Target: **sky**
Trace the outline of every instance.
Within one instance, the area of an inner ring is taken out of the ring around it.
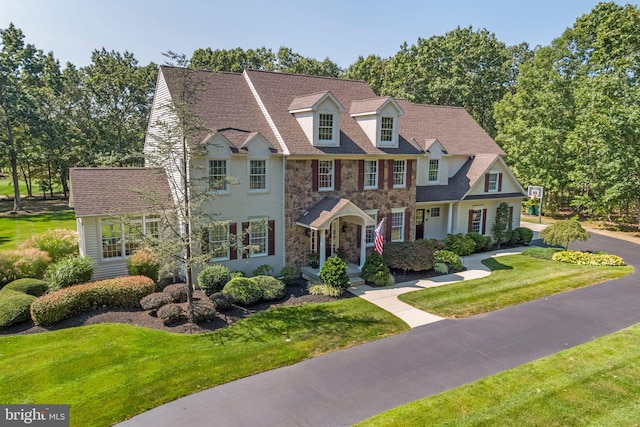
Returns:
[[[344,68],[355,62],[360,55],[376,54],[384,58],[395,55],[403,43],[414,44],[419,39],[443,34],[458,27],[484,28],[496,35],[497,39],[509,45],[527,42],[532,47],[549,44],[582,15],[590,12],[599,0],[321,0],[57,0],[0,0],[0,29],[5,29],[12,23],[23,31],[26,42],[46,52],[52,51],[62,65],[69,61],[79,67],[89,65],[92,51],[103,48],[109,51],[132,52],[141,65],[166,62],[162,53],[170,50],[190,57],[197,48],[228,49],[239,47],[244,49],[264,47],[277,51],[279,47],[286,46],[301,55],[321,60],[328,58]],[[628,2],[639,6],[639,0]],[[628,3],[617,0],[618,5]]]

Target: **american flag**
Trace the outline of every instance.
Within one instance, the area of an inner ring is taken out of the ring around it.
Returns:
[[[385,218],[383,218],[375,230],[375,234],[374,249],[377,253],[378,252],[381,256],[383,252],[384,236],[384,224]]]

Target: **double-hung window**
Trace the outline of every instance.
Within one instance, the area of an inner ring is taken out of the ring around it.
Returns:
[[[328,191],[334,189],[334,160],[319,160],[318,163],[318,191]]]
[[[364,188],[367,189],[378,188],[378,160],[364,160]]]
[[[393,171],[393,187],[395,188],[406,187],[406,160],[394,160]]]
[[[228,186],[227,177],[228,175],[227,160],[209,160],[209,189],[220,192],[228,192]]]
[[[318,130],[318,141],[333,141],[333,136],[334,118],[333,114],[319,113]]]
[[[267,191],[267,160],[250,160],[249,165],[249,190],[252,192],[263,192]]]
[[[487,188],[489,192],[494,192],[498,191],[498,181],[499,181],[497,172],[490,172],[487,177],[488,182],[487,184]]]
[[[471,219],[471,223],[470,230],[468,231],[473,232],[482,233],[483,211],[483,209],[475,209],[472,212]]]
[[[405,209],[392,209],[391,224],[391,241],[396,242],[400,242],[404,241],[404,231]]]
[[[430,159],[429,161],[428,176],[428,182],[431,183],[435,183],[439,181],[439,159]]]
[[[381,142],[393,142],[393,135],[394,117],[381,117],[381,131],[380,138]]]
[[[378,225],[367,225],[365,231],[365,241],[366,247],[373,247],[375,240],[375,229]],[[372,211],[366,211],[367,214],[377,223],[378,216],[377,209]]]
[[[268,255],[268,223],[264,220],[250,222],[249,231],[249,236],[250,256],[252,257]]]
[[[209,233],[209,240],[211,251],[211,257],[215,260],[226,260],[230,258],[230,247],[229,222],[221,222],[210,228]]]

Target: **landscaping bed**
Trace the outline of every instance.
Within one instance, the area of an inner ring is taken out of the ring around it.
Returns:
[[[263,301],[246,308],[238,306],[224,313],[218,312],[214,321],[195,324],[185,319],[179,323],[168,326],[159,318],[142,309],[119,309],[107,308],[83,313],[57,323],[51,326],[44,327],[34,325],[32,321],[21,323],[0,331],[0,335],[29,334],[94,324],[105,323],[121,323],[185,334],[202,333],[222,328],[239,320],[259,311],[274,307],[280,307],[314,303],[328,302],[353,297],[352,293],[344,292],[341,297],[336,298],[320,295],[310,295],[307,290],[307,280],[300,279],[286,287],[286,295],[280,300],[269,302]],[[200,291],[194,291],[194,299],[208,298]],[[182,303],[181,306],[186,309],[187,303]]]

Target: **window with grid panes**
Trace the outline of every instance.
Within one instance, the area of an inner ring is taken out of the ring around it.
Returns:
[[[436,217],[440,217],[440,207],[433,207],[435,208],[431,208],[431,217],[435,218]]]
[[[365,242],[367,247],[373,247],[375,240],[375,229],[378,225],[367,225],[365,231]],[[378,216],[377,211],[367,211],[366,213],[377,223]]]
[[[473,212],[471,224],[471,231],[474,232],[481,233],[482,231],[482,222],[483,210],[481,209],[475,209],[477,210],[473,210]]]
[[[318,163],[318,190],[333,190],[334,184],[333,185],[334,165],[334,160],[320,160]]]
[[[319,113],[318,134],[318,139],[321,141],[329,141],[333,140],[333,114]]]
[[[488,191],[493,192],[498,191],[498,173],[494,172],[492,172],[488,174]]]
[[[222,223],[212,227],[209,231],[209,237],[211,252],[211,257],[214,259],[229,259],[230,244],[229,243],[229,223]]]
[[[250,191],[258,191],[267,189],[267,175],[266,160],[250,160],[250,170],[249,179]]]
[[[394,160],[393,173],[393,177],[394,181],[393,186],[396,187],[402,187],[406,186],[406,160]]]
[[[364,160],[364,187],[369,189],[378,187],[378,160]]]
[[[227,160],[209,160],[209,186],[211,190],[222,191],[227,191]]]
[[[436,182],[438,181],[439,173],[439,159],[430,159],[429,162],[428,177],[428,181],[431,182]]]
[[[389,142],[393,141],[393,131],[394,117],[381,117],[381,142]]]
[[[391,225],[391,241],[397,242],[404,240],[404,223],[405,215],[404,211],[400,212],[392,212]]]

